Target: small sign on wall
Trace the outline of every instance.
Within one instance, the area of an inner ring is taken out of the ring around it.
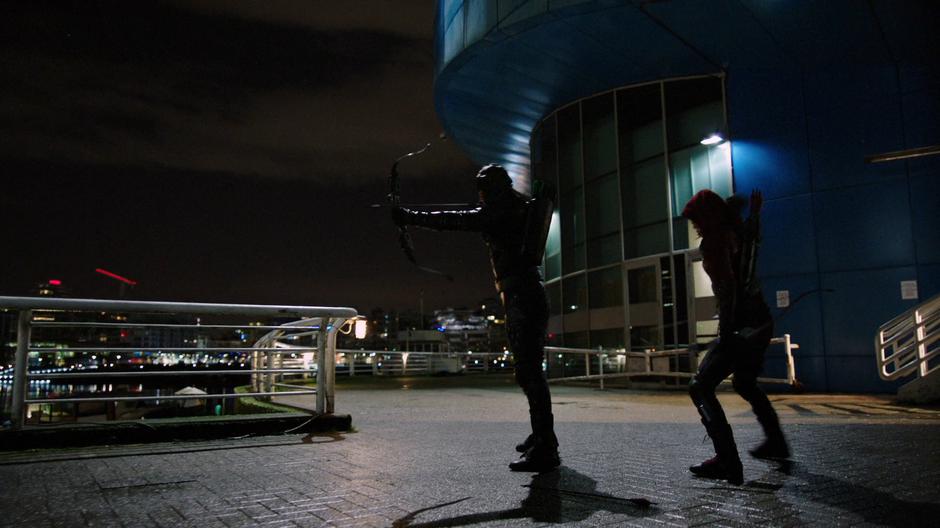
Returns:
[[[790,301],[789,290],[777,290],[776,293],[776,308],[784,308],[790,306]]]
[[[909,280],[900,282],[901,292],[901,296],[902,300],[917,300],[919,297],[918,293],[917,280]]]

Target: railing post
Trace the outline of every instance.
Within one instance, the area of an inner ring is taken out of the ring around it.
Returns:
[[[929,364],[927,360],[927,351],[925,325],[919,309],[915,309],[913,313],[914,330],[914,334],[917,350],[918,364],[919,362],[918,373],[919,377],[926,377],[929,373]]]
[[[318,414],[332,414],[334,410],[335,370],[335,357],[336,351],[335,344],[337,327],[335,323],[339,323],[343,321],[335,321],[329,316],[323,316],[320,321],[320,328],[317,338],[317,347],[318,351],[317,388],[316,396],[317,400],[316,409]]]
[[[788,333],[783,335],[784,341],[785,351],[787,359],[787,375],[789,385],[794,385],[796,380],[794,358],[793,359],[791,337]]]
[[[603,369],[604,361],[606,355],[602,354],[598,354],[599,363],[598,368],[598,372],[600,375],[599,381],[600,385],[600,390],[604,390],[604,373]]]
[[[591,375],[590,362],[590,353],[586,353],[584,354],[585,362],[585,373],[586,377]]]
[[[32,316],[32,310],[22,310],[19,314],[17,329],[17,346],[15,356],[13,397],[12,408],[12,422],[15,429],[20,429],[24,426],[26,412],[25,401],[28,385],[27,373],[28,367],[28,351],[31,333],[31,328],[30,324]]]
[[[265,368],[269,371],[264,376],[264,392],[272,392],[274,385],[274,373],[270,372],[274,367],[274,352],[269,350],[265,352]],[[270,401],[271,396],[265,397]]]
[[[257,370],[257,358],[258,352],[255,350],[251,350],[249,358],[249,366],[252,371]],[[258,377],[256,372],[252,372],[250,375],[250,385],[253,392],[258,392]]]
[[[327,401],[327,380],[327,358],[326,360],[327,350],[326,342],[328,319],[324,317],[320,321],[320,328],[317,337],[317,367],[316,384],[317,388],[316,395],[316,412],[321,415],[326,413]]]

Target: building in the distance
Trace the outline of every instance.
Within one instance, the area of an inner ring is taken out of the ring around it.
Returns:
[[[522,192],[535,180],[552,181],[561,192],[544,265],[552,307],[551,329],[559,344],[577,347],[669,348],[697,341],[716,332],[710,286],[697,260],[695,235],[679,214],[690,195],[706,187],[725,195],[761,189],[765,198],[760,272],[769,304],[779,313],[800,298],[778,323],[777,334],[790,333],[801,348],[797,352],[797,376],[813,391],[888,391],[894,387],[878,378],[872,341],[878,325],[940,291],[940,155],[910,156],[940,149],[940,2],[891,0],[806,2],[741,0],[695,1],[439,0],[437,11],[435,105],[446,132],[480,164],[495,162],[507,167]],[[782,361],[769,361],[770,369],[782,369]]]

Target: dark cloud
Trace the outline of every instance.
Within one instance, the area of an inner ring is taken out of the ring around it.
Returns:
[[[288,22],[288,4],[280,4],[270,17],[254,3],[199,3],[192,10],[164,4],[114,2],[82,2],[67,10],[26,3],[14,9],[3,25],[9,39],[0,55],[0,78],[8,87],[0,117],[0,132],[11,139],[1,147],[4,155],[44,159],[51,157],[106,164],[174,167],[187,170],[225,171],[284,178],[360,177],[369,174],[373,167],[438,131],[438,125],[430,109],[432,82],[431,41],[423,35],[409,35],[369,22],[354,28]],[[347,13],[336,22],[355,19]]]
[[[357,2],[205,2],[22,2],[4,6],[0,36],[0,129],[5,189],[0,195],[0,233],[12,256],[0,261],[0,294],[25,294],[34,283],[53,277],[64,279],[78,297],[114,297],[116,286],[93,272],[96,267],[112,268],[141,282],[133,294],[144,299],[353,305],[359,308],[416,306],[421,290],[428,306],[471,304],[492,293],[484,248],[476,235],[415,234],[419,259],[457,275],[456,285],[416,272],[400,253],[387,210],[367,207],[384,199],[386,174],[392,159],[436,137],[440,128],[433,111],[431,39],[433,3],[373,0]],[[431,153],[402,165],[404,199],[411,201],[473,201],[473,165],[452,143],[436,141]]]

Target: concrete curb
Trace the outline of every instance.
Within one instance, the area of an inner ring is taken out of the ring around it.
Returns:
[[[184,421],[172,419],[106,423],[102,424],[73,424],[57,426],[30,426],[18,431],[0,431],[0,451],[6,451],[41,448],[79,447],[95,445],[123,444],[228,438],[247,435],[260,436],[282,433],[293,429],[297,433],[332,431],[349,431],[351,427],[351,416],[331,414],[321,415],[280,413],[276,414],[229,417],[200,421]]]

